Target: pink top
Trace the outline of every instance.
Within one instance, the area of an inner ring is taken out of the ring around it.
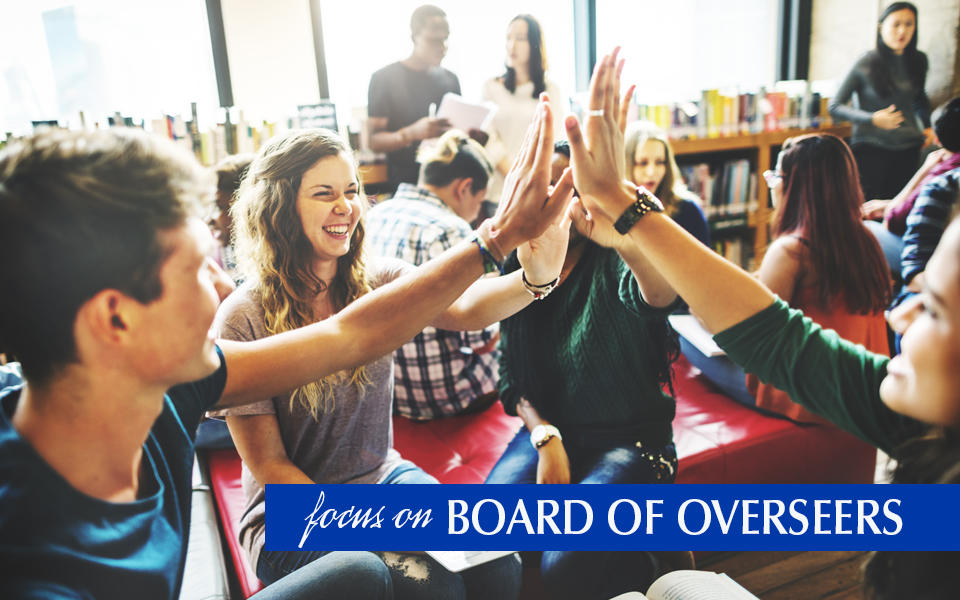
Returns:
[[[930,182],[933,178],[959,167],[960,167],[960,153],[954,153],[934,166],[928,174],[910,194],[904,202],[892,210],[886,222],[887,229],[898,236],[903,236],[906,229],[906,223],[907,217],[912,209],[919,194],[923,186]]]

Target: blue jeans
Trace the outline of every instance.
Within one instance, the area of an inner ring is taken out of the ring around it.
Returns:
[[[878,240],[888,265],[895,279],[899,281],[901,274],[901,254],[903,246],[903,239],[899,236],[887,230],[883,223],[875,221],[868,220],[863,223]]]
[[[392,597],[403,600],[425,598],[445,600],[482,600],[488,598],[499,600],[512,600],[518,598],[521,581],[521,563],[516,553],[458,573],[451,573],[429,556],[405,554],[393,552],[366,553],[374,557],[388,574],[392,584]],[[271,584],[267,589],[285,583],[286,577],[295,575],[304,568],[340,552],[314,551],[272,551],[262,550],[258,562],[257,575],[264,583]],[[438,484],[437,480],[409,461],[405,461],[388,473],[380,484]],[[359,591],[341,596],[333,593],[326,597],[365,597]]]
[[[604,600],[629,591],[645,591],[656,577],[660,567],[658,559],[647,551],[544,551],[540,562],[542,579],[550,597],[582,600],[594,598]],[[657,449],[640,448],[635,444],[598,448],[565,443],[571,470],[571,483],[602,484],[672,483],[675,479],[677,466],[675,447],[672,443]],[[528,431],[523,427],[510,443],[488,477],[486,482],[496,484],[535,484],[539,455],[530,443]]]
[[[370,552],[338,551],[315,556],[308,552],[262,552],[258,562],[257,576],[269,586],[252,597],[258,600],[307,600],[319,598],[351,598],[377,600],[391,600],[394,596],[390,571],[378,556]]]

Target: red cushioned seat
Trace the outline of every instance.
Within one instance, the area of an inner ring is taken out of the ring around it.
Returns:
[[[768,416],[739,404],[720,392],[681,356],[674,366],[677,411],[674,423],[674,436],[680,461],[677,483],[869,483],[873,481],[876,456],[876,448],[832,426],[810,425],[802,426],[786,419]]]
[[[394,417],[394,445],[405,459],[409,459],[443,483],[482,483],[522,424],[520,418],[507,415],[500,403],[496,402],[486,410],[480,413],[424,422],[414,422],[401,417]]]
[[[674,366],[677,413],[673,424],[680,465],[677,483],[870,483],[873,479],[876,452],[874,448],[835,428],[822,426],[801,426],[785,419],[768,416],[739,404],[716,390],[681,356]],[[414,422],[398,417],[394,418],[395,446],[404,457],[412,461],[443,483],[481,483],[522,424],[520,419],[505,414],[499,402],[483,412],[429,422]],[[218,450],[209,452],[209,472],[224,530],[244,595],[249,596],[263,586],[247,565],[237,539],[237,526],[244,507],[244,499],[240,483],[240,459],[235,450]]]

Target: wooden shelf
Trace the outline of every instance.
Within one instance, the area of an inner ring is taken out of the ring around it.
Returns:
[[[782,145],[788,138],[809,133],[830,133],[845,139],[850,137],[853,128],[848,124],[842,124],[835,126],[812,129],[789,129],[745,135],[711,138],[679,140],[671,140],[671,144],[678,159],[688,156],[710,154],[719,152],[744,151],[750,153],[751,163],[755,165],[757,178],[757,197],[755,201],[757,208],[748,215],[748,223],[754,230],[754,259],[758,265],[768,245],[769,235],[768,227],[773,214],[768,201],[768,189],[762,176],[763,172],[770,169],[773,162],[773,147]]]

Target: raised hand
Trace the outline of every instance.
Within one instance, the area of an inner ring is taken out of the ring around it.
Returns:
[[[518,260],[526,275],[528,281],[537,285],[549,283],[558,277],[563,265],[569,241],[572,213],[568,210],[563,213],[558,221],[552,222],[540,236],[520,245],[517,250]],[[568,204],[573,193],[572,184],[572,173],[571,169],[566,169],[557,184],[558,188],[562,184],[567,191],[567,197],[557,199],[563,204]]]
[[[627,238],[615,230],[612,220],[602,211],[588,212],[581,201],[575,198],[571,203],[567,214],[579,233],[599,245],[617,250],[627,242]]]
[[[572,116],[568,117],[565,123],[571,147],[571,159],[574,175],[574,183],[588,210],[598,209],[614,221],[635,199],[633,188],[624,181],[625,165],[623,145],[623,132],[620,127],[621,120],[625,126],[626,115],[621,110],[619,91],[623,61],[618,59],[619,47],[598,62],[591,78],[589,108],[586,118],[584,135],[576,118]]]
[[[541,94],[540,101],[519,153],[506,177],[502,195],[498,209],[492,220],[492,225],[489,234],[494,244],[505,255],[524,242],[539,236],[565,212],[572,189],[572,177],[563,178],[551,193],[549,189],[550,167],[553,151],[553,117],[546,94]]]

